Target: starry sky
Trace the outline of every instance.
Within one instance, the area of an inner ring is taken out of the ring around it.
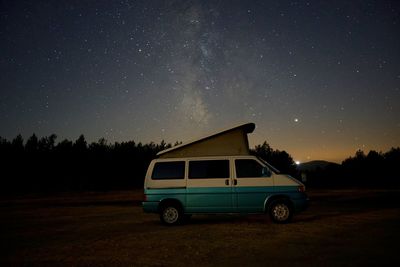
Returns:
[[[60,141],[64,138],[75,140],[82,133],[88,141],[97,141],[101,136],[111,142],[133,140],[139,142],[186,141],[244,122],[256,122],[256,129],[249,137],[251,146],[267,141],[273,148],[286,151],[300,162],[320,159],[338,162],[354,154],[357,149],[384,151],[400,144],[400,1],[149,1],[35,1],[1,0],[0,5],[0,136],[10,140],[20,133],[25,139],[34,133],[43,137],[55,133]]]

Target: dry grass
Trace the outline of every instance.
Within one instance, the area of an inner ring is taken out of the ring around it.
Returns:
[[[143,213],[141,207],[135,206],[140,200],[141,192],[119,192],[111,194],[80,194],[41,198],[4,199],[0,201],[1,256],[0,266],[188,266],[212,265],[275,266],[297,265],[304,266],[365,266],[388,265],[395,260],[400,234],[400,216],[399,191],[369,190],[311,191],[312,205],[308,211],[296,216],[293,223],[286,225],[274,225],[266,215],[234,216],[222,215],[194,216],[189,224],[177,227],[165,227],[159,223],[157,215]]]

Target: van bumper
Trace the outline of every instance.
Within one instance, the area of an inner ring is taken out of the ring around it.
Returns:
[[[144,201],[146,202],[142,202],[143,211],[149,213],[158,213],[158,209],[159,203],[158,201],[154,202],[155,201]]]

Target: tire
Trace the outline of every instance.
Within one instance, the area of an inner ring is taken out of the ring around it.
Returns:
[[[292,218],[293,214],[293,210],[291,206],[289,201],[283,199],[281,200],[276,200],[271,203],[269,207],[269,214],[274,223],[284,224],[290,222]]]
[[[173,203],[167,203],[161,207],[160,212],[160,219],[162,223],[169,226],[181,224],[183,220],[183,214],[180,207],[177,205]]]

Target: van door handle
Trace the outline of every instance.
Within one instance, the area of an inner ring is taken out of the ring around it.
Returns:
[[[229,185],[229,179],[226,179],[225,181],[225,185]]]
[[[237,179],[234,179],[233,182],[234,185],[237,185]]]

